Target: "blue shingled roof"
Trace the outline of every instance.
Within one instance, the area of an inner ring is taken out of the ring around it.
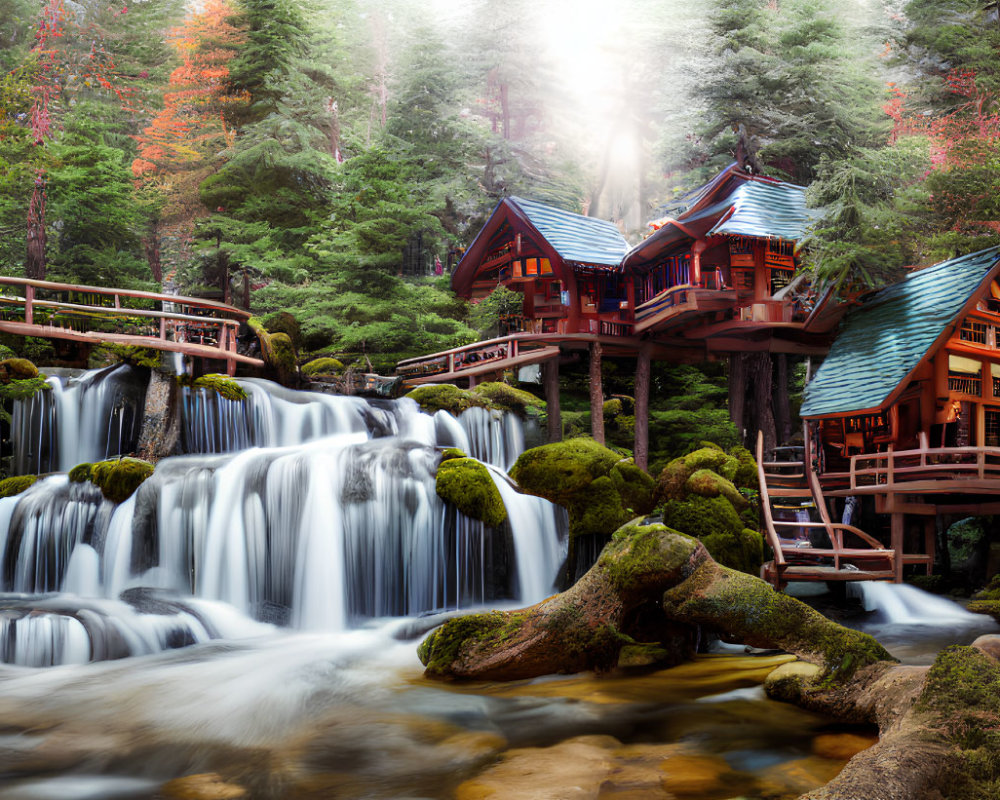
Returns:
[[[565,211],[537,202],[513,196],[506,198],[516,205],[540,233],[564,260],[619,268],[623,257],[628,249],[629,245],[617,227],[610,222]]]
[[[996,247],[913,272],[905,279],[878,292],[847,316],[829,354],[806,388],[801,413],[802,417],[815,417],[873,409],[881,406],[919,363],[948,325],[952,323],[973,296],[985,290],[983,283],[988,274],[1000,264],[1000,249]]]
[[[733,212],[720,220],[710,231],[709,235],[723,234],[740,235],[759,238],[777,238],[794,241],[803,237],[806,228],[810,221],[810,215],[806,207],[804,187],[779,182],[747,181],[736,188],[726,201],[733,206]]]

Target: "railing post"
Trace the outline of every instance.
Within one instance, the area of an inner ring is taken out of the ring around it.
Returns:
[[[160,318],[160,324],[159,339],[166,341],[166,318]],[[117,294],[116,297],[117,300]]]
[[[888,447],[888,452],[886,461],[887,463],[887,476],[886,480],[887,486],[891,487],[894,483],[894,451],[893,446],[891,443]]]
[[[25,322],[30,325],[33,324],[33,304],[35,292],[34,286],[30,285],[25,285]]]
[[[978,478],[982,480],[985,476],[985,450],[982,448],[978,448],[977,457]]]
[[[518,355],[518,341],[516,338],[512,338],[510,344],[510,357],[515,359]]]
[[[455,353],[449,353],[447,359],[447,373],[454,373],[455,369]]]

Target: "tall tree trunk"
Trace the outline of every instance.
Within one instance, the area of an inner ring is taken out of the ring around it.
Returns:
[[[753,438],[755,439],[756,430],[762,431],[764,436],[764,449],[767,453],[776,446],[777,440],[772,395],[772,366],[771,357],[768,352],[757,352],[748,355],[747,374],[753,411],[750,421],[754,423]],[[750,447],[752,442],[748,439],[744,441],[744,446]]]
[[[45,181],[43,175],[40,171],[35,179],[27,220],[26,277],[37,280],[44,280],[46,275],[46,254],[45,206],[46,202]]]
[[[603,393],[601,368],[602,358],[602,345],[596,341],[591,344],[589,369],[590,387],[590,401],[592,436],[599,443],[603,445],[605,441],[603,410]]]

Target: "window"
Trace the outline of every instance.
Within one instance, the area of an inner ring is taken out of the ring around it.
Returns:
[[[960,340],[976,344],[987,345],[987,323],[976,321],[970,318],[966,318],[963,322],[960,331]]]
[[[977,360],[955,355],[949,355],[948,368],[948,390],[957,393],[979,396],[982,390],[982,362]]]

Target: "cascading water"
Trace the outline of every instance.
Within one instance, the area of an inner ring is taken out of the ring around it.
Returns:
[[[517,493],[502,476],[496,478],[511,520],[496,531],[447,507],[435,493],[435,474],[441,446],[458,446],[502,466],[512,462],[524,440],[518,419],[475,409],[456,420],[444,411],[428,417],[410,400],[367,402],[358,398],[290,392],[265,381],[244,380],[247,401],[230,401],[204,390],[185,390],[182,401],[185,448],[221,453],[168,457],[131,499],[115,507],[90,483],[70,483],[64,474],[46,478],[18,497],[0,500],[3,590],[18,593],[18,602],[3,616],[8,639],[20,643],[5,651],[18,663],[45,664],[81,660],[82,642],[91,636],[90,658],[135,654],[214,638],[219,627],[210,612],[192,615],[189,604],[213,600],[249,620],[307,630],[341,630],[374,618],[407,616],[492,603],[537,601],[551,591],[561,555],[558,532],[565,527],[564,513],[546,501]],[[186,605],[179,611],[143,621],[148,612],[120,603],[121,598],[151,590]],[[81,616],[71,613],[70,595],[104,605]],[[57,608],[34,608],[31,597],[57,592]],[[131,632],[115,634],[120,645],[110,646],[105,631],[116,624]],[[57,403],[52,425],[61,427],[64,403]]]
[[[853,582],[848,585],[849,595],[860,599],[865,610],[877,613],[882,621],[890,624],[944,626],[980,624],[984,621],[983,615],[970,613],[953,601],[942,597],[933,595],[908,584],[894,584],[878,581]]]
[[[97,461],[135,450],[141,428],[149,370],[122,365],[84,372],[52,370],[47,382],[51,390],[36,393],[32,398],[14,401],[10,436],[14,444],[14,474],[39,474],[57,470],[66,471],[79,463]]]

